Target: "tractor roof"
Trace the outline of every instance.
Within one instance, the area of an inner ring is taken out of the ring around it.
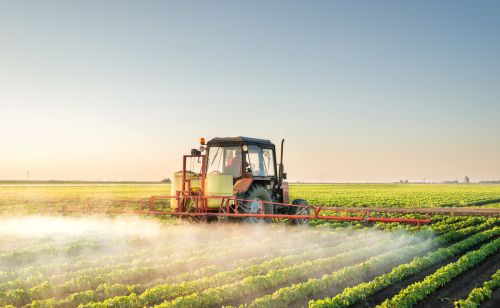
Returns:
[[[270,140],[262,139],[247,137],[237,136],[239,137],[216,137],[207,142],[209,143],[207,144],[214,145],[227,145],[236,144],[234,145],[243,144],[266,145],[273,145],[273,144]]]

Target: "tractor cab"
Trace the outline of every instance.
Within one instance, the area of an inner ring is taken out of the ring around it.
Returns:
[[[207,174],[214,173],[219,173],[231,175],[234,183],[243,178],[253,178],[253,180],[267,182],[271,184],[277,181],[277,171],[275,145],[268,140],[244,137],[230,137],[226,138],[214,138],[207,143]]]

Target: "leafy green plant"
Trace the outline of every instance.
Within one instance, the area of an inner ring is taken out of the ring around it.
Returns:
[[[385,307],[383,308],[394,307],[411,307],[426,297],[439,287],[444,285],[460,274],[473,267],[478,264],[486,258],[496,252],[500,249],[500,238],[484,245],[479,249],[465,254],[457,261],[440,268],[434,273],[428,276],[422,281],[413,284],[402,290],[392,298],[385,301],[378,307]]]

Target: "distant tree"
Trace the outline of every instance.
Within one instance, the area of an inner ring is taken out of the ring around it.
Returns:
[[[160,182],[162,183],[171,184],[171,182],[170,178],[165,178]]]
[[[465,176],[464,181],[465,184],[469,184],[470,182],[470,180],[468,176]]]

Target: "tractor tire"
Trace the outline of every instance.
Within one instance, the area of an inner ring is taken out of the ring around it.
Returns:
[[[270,193],[264,186],[257,184],[253,184],[245,193],[238,195],[238,199],[253,200],[258,202],[244,202],[240,207],[240,212],[245,213],[250,213],[274,214],[274,208],[273,204],[264,204],[264,213],[260,212],[260,203],[257,201],[266,201],[270,202],[272,201]],[[260,223],[264,222],[268,223],[273,222],[271,218],[247,217],[243,219],[244,222],[253,223]]]
[[[308,207],[293,207],[295,206],[290,207],[290,214],[293,215],[311,215],[311,208],[306,200],[302,199],[294,199],[291,204],[294,205],[308,205],[306,206]],[[298,218],[296,219],[292,219],[291,218],[290,223],[294,225],[308,225],[310,220],[305,218]]]

